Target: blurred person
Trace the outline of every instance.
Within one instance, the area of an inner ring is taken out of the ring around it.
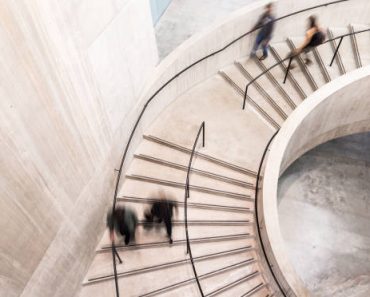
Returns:
[[[160,223],[164,222],[169,240],[169,243],[172,244],[173,243],[172,236],[172,219],[175,209],[177,213],[177,203],[172,200],[168,200],[163,190],[159,190],[159,199],[152,203],[151,207],[144,214],[147,223],[154,223],[152,222]]]
[[[318,25],[316,16],[312,15],[308,18],[308,27],[305,36],[305,38],[301,45],[297,47],[297,49],[292,51],[290,55],[297,55],[302,53],[305,55],[304,62],[305,64],[309,65],[313,64],[312,63],[311,59],[309,59],[308,54],[311,50],[321,44],[325,41],[326,36],[324,32]],[[291,65],[291,69],[295,67],[295,65]]]
[[[260,46],[262,44],[263,54],[259,59],[262,60],[266,59],[268,55],[268,49],[269,43],[272,37],[272,35],[274,28],[275,22],[275,18],[272,13],[273,9],[273,5],[274,4],[270,3],[265,6],[265,11],[260,17],[258,21],[252,30],[262,26],[262,27],[258,33],[252,50],[250,55],[251,57],[255,57],[256,56],[256,52]]]
[[[108,212],[107,217],[107,226],[109,229],[111,242],[115,242],[115,232],[121,234],[124,238],[125,245],[128,245],[130,241],[134,240],[135,236],[135,232],[138,222],[137,216],[135,211],[128,207],[116,206],[114,213],[114,217],[112,209]]]

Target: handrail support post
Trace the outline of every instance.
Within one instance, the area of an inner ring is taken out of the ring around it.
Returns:
[[[113,247],[115,255],[118,259],[119,263],[122,264],[123,263],[121,257],[120,257],[118,252],[117,251],[116,247],[113,245]]]
[[[118,297],[120,296],[119,291],[118,279],[116,263],[116,249],[113,241],[112,243],[112,251],[113,265],[114,273],[115,283],[116,297]]]
[[[249,82],[246,86],[245,92],[244,95],[243,105],[242,109],[244,110],[246,105],[247,93],[249,85]]]
[[[335,51],[332,59],[330,63],[330,67],[331,67],[338,52],[340,46],[344,37],[342,36],[340,39],[339,43]]]
[[[204,148],[205,144],[205,124],[204,120],[202,124],[203,128],[202,141],[202,145]]]
[[[292,55],[289,60],[285,75],[283,83],[284,85],[286,82],[286,81],[291,65],[292,61],[294,57]]]

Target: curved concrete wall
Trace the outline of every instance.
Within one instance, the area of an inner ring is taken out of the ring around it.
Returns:
[[[370,131],[370,65],[341,77],[335,80],[321,88],[303,102],[290,116],[281,129],[272,146],[266,164],[263,186],[262,203],[263,217],[260,218],[264,241],[268,246],[269,258],[272,262],[274,271],[283,282],[290,296],[309,296],[304,285],[296,274],[285,250],[285,245],[281,236],[277,208],[277,189],[279,177],[288,166],[307,151],[320,144],[335,138],[356,133]]]

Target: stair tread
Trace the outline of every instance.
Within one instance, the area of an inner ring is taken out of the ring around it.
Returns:
[[[352,45],[351,43],[350,36],[347,36],[343,38],[343,39],[339,49],[338,52],[340,55],[346,71],[347,72],[357,69],[355,62]],[[336,27],[330,27],[329,29],[332,33],[334,38],[335,37],[350,33],[349,29],[348,28]],[[336,45],[338,45],[340,40],[338,38],[336,41]]]
[[[313,92],[307,80],[307,79],[298,67],[294,69],[289,71],[299,84],[302,89],[307,96]],[[276,50],[279,54],[280,58],[283,59],[287,57],[291,52],[291,51],[286,43],[287,42],[278,42],[280,43],[275,43],[271,44],[271,47]],[[285,63],[286,67],[288,64],[288,59]],[[294,60],[293,62],[297,64]],[[277,66],[275,67],[279,67],[281,66]],[[277,62],[279,61],[274,61]]]

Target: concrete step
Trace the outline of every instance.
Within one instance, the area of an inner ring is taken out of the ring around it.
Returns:
[[[263,282],[259,267],[257,262],[252,262],[251,265],[246,265],[246,263],[241,266],[234,268],[225,275],[223,274],[218,274],[202,282],[202,286],[206,297],[210,297],[215,296],[240,296],[244,294],[253,288],[258,284]]]
[[[212,195],[224,197],[232,199],[236,199],[244,201],[253,201],[252,194],[254,193],[250,190],[251,193],[234,192],[215,189],[196,185],[192,183],[189,186],[190,191],[194,192],[194,191],[203,193],[207,193]],[[178,182],[171,180],[167,180],[138,175],[126,175],[126,180],[134,180],[146,183],[149,183],[157,185],[170,187],[175,188],[185,189],[185,183]]]
[[[343,39],[337,53],[336,58],[338,64],[341,69],[341,74],[346,73],[356,69],[356,65],[350,36],[343,37]],[[331,39],[335,38],[335,37],[350,33],[348,28],[339,28],[330,27],[328,30],[328,37]],[[330,42],[333,50],[333,53],[340,43],[340,39],[337,39]]]
[[[197,264],[198,277],[200,282],[205,296],[214,296],[222,291],[225,291],[235,286],[237,281],[241,282],[242,281],[246,282],[261,275],[255,266],[256,260],[253,258],[249,258],[227,264],[214,266],[215,267],[207,267],[207,265]],[[171,291],[175,288],[181,287],[189,282],[193,282],[195,281],[194,277],[190,278],[181,277],[179,281],[175,282],[167,282],[168,286],[163,286],[140,296],[146,297],[155,296],[166,292]]]
[[[269,116],[273,118],[276,122],[281,124],[287,117],[287,115],[277,103],[273,101],[271,97],[263,95],[257,85],[255,84],[248,87],[248,93],[247,91],[248,96],[252,98],[254,102],[264,110]],[[241,90],[243,90],[243,99],[245,90],[247,84],[250,80],[246,78],[245,73],[242,73],[235,64],[222,69],[222,72],[226,73]]]
[[[173,149],[172,147],[153,141],[144,138],[142,142],[136,152],[136,156],[148,156],[162,160],[166,162],[174,163],[187,168],[189,163],[190,155],[187,151],[177,149]],[[242,182],[243,181],[249,184],[255,184],[255,172],[251,171],[248,175],[243,172],[239,170],[221,165],[215,162],[209,161],[205,158],[199,157],[196,155],[193,161],[192,167],[193,171],[197,171],[210,172],[214,174],[222,175],[224,177],[234,180]]]
[[[141,243],[135,243],[127,245],[118,241],[116,244],[116,249],[119,251],[123,251],[145,249],[160,248],[166,247],[170,247],[178,245],[186,245],[186,238],[174,239],[173,244],[169,244],[167,238],[164,240],[159,240],[158,241],[156,237],[156,241],[149,241]],[[243,232],[245,233],[235,233],[222,235],[210,236],[198,237],[194,238],[190,236],[190,242],[192,245],[199,244],[207,243],[211,246],[214,242],[225,241],[230,241],[242,239],[247,238],[252,239],[256,238],[252,234]],[[111,243],[108,244],[109,240],[99,247],[96,251],[98,253],[111,253]]]
[[[206,225],[192,225],[194,224],[188,226],[190,238],[203,238],[205,235],[210,236],[224,236],[237,233],[237,234],[241,234],[245,232],[252,234],[253,232],[253,226],[249,225],[232,225],[228,224],[224,225],[215,225],[210,228]],[[137,228],[135,238],[134,245],[140,245],[149,243],[153,242],[157,242],[168,241],[166,231],[165,225],[163,224],[152,224],[153,227],[149,227],[142,225],[138,225]],[[172,234],[173,240],[179,241],[185,239],[185,232],[184,225],[178,225],[176,224],[172,226]],[[107,229],[101,242],[101,247],[110,246],[109,233]],[[116,240],[120,240],[119,245],[124,245],[123,239],[119,238]]]
[[[285,90],[285,89],[280,86],[272,76],[267,73],[258,78],[258,82],[271,97],[275,99],[284,110],[286,114],[290,114],[292,110],[296,108],[297,104],[294,101]],[[264,72],[263,65],[259,59],[255,57],[256,58],[245,58],[237,60],[236,63],[240,63],[240,64],[249,74],[252,78],[256,77],[260,75]]]
[[[330,63],[332,59],[334,53],[331,42],[327,42],[323,44],[317,47],[316,46],[316,50],[320,56],[326,68],[331,79],[332,80],[336,78],[341,75],[342,75],[340,66],[339,65],[337,60],[334,60],[332,66],[330,66]],[[327,39],[329,38],[327,35]]]
[[[276,54],[272,48],[271,53],[267,59],[261,61],[257,59],[253,59],[258,67],[263,71],[270,69],[266,74],[266,77],[278,88],[280,93],[285,93],[289,96],[296,106],[298,106],[306,96],[303,91],[293,77],[289,74],[287,80],[284,84],[284,79],[285,73],[283,65],[279,65],[275,66],[277,61],[274,57]]]
[[[298,85],[302,89],[303,93],[307,96],[313,92],[313,88],[310,85],[306,77],[299,67],[294,68],[296,69],[291,69],[289,72],[290,76],[292,77],[291,80],[295,80]],[[291,50],[286,42],[281,42],[279,43],[275,43],[271,45],[271,52],[273,57],[274,57],[276,62],[278,62],[284,59],[290,55],[291,51]],[[286,67],[288,64],[288,59],[287,61],[280,65],[275,67],[279,67],[284,68],[284,78],[285,74]]]
[[[173,184],[172,183],[166,184],[164,183],[158,184],[157,181],[153,182],[144,182],[139,178],[133,178],[127,179],[126,177],[118,193],[118,197],[135,197],[160,198],[159,190],[163,190],[167,199],[182,202],[184,202],[185,192],[185,185]],[[190,197],[187,202],[207,204],[214,204],[226,207],[245,207],[253,209],[254,201],[249,197],[245,195],[232,195],[236,193],[232,193],[228,196],[224,196],[224,194],[228,194],[220,191],[215,191],[211,189],[195,189],[190,186]]]
[[[181,169],[167,166],[162,166],[156,163],[140,158],[134,158],[127,173],[127,178],[134,176],[144,176],[152,179],[161,180],[169,180],[182,185],[185,183],[187,175],[187,167],[179,168]],[[219,178],[215,178],[210,174],[206,175],[208,176],[190,173],[189,180],[191,186],[195,186],[200,188],[204,188],[237,193],[250,195],[253,194],[254,188],[254,184],[247,184],[247,187],[227,182]]]
[[[370,64],[370,30],[369,32],[365,32],[357,34],[353,37],[356,41],[357,46],[359,53],[360,58],[361,66],[365,66]],[[370,29],[370,25],[366,24],[351,24],[350,26],[354,32]]]
[[[204,218],[204,211],[207,210],[207,215],[211,215],[219,219],[226,219],[230,220],[234,218],[241,220],[245,219],[246,215],[253,214],[253,208],[242,206],[244,207],[239,207],[224,205],[215,204],[209,203],[195,203],[193,197],[192,197],[187,200],[187,208],[192,210],[188,213],[189,219],[198,220]],[[117,198],[117,203],[127,205],[134,209],[138,214],[143,213],[144,209],[148,208],[153,202],[158,200],[160,198],[146,198],[134,196],[122,196]],[[178,209],[185,207],[184,198],[176,201]],[[183,220],[182,213],[179,209],[178,219],[179,220]],[[170,196],[171,199],[175,200],[173,196]],[[139,216],[139,220],[143,217]],[[253,207],[252,203],[249,204]]]
[[[300,55],[296,57],[295,61],[298,63],[299,67],[306,78],[312,90],[312,91],[316,91],[318,88],[318,84],[312,74],[311,71],[306,64],[305,64],[301,55]],[[290,50],[292,51],[296,50],[297,47],[289,37],[286,41]]]
[[[194,167],[195,165],[194,163],[199,163],[194,161],[191,167],[189,172],[193,175],[197,175],[210,178],[230,184],[239,186],[245,188],[249,188],[253,189],[255,184],[241,180],[225,176],[212,172],[205,170],[198,169]],[[163,166],[164,167],[168,167],[187,172],[188,166],[173,162],[162,159],[148,155],[140,154],[135,154],[134,156],[135,158]]]
[[[256,171],[245,168],[227,161],[222,160],[218,158],[196,151],[195,154],[198,158],[201,158],[205,160],[227,168],[253,177],[256,177]],[[166,146],[172,149],[180,151],[190,155],[192,150],[191,148],[188,148],[167,140],[151,135],[144,135],[144,139],[148,141],[154,142],[163,146]]]
[[[301,66],[303,65],[305,71],[309,71],[310,75],[315,82],[317,87],[320,87],[330,81],[330,77],[329,74],[326,69],[323,61],[318,51],[316,50],[311,50],[307,55],[312,62],[311,66],[304,63],[305,54],[301,54],[299,59]],[[291,37],[289,38],[290,44],[291,44],[296,48],[300,46],[304,40],[304,37]]]
[[[123,259],[123,263],[118,265],[117,268],[118,277],[124,277],[136,275],[140,275],[167,268],[191,264],[190,259],[183,246],[179,246],[169,249],[168,254],[166,252],[166,257],[157,257],[158,250],[146,250],[144,254],[141,250],[128,253],[121,253],[121,258]],[[198,250],[193,251],[193,260],[196,264],[205,262],[206,260],[209,263],[220,258],[224,261],[228,262],[237,259],[250,257],[255,254],[253,246],[249,245],[237,246],[232,248],[221,245],[219,248],[217,244],[212,252],[203,252],[200,254]],[[114,278],[111,262],[111,254],[105,254],[97,254],[90,268],[84,283],[85,285],[89,285],[93,283],[106,281]]]
[[[279,104],[278,102],[273,100],[273,99],[265,90],[257,80],[253,84],[249,84],[253,78],[249,72],[238,62],[234,62],[234,66],[236,66],[232,68],[235,72],[235,68],[240,74],[244,81],[245,86],[250,85],[248,86],[247,92],[248,96],[252,97],[254,101],[258,103],[264,110],[268,111],[264,105],[267,105],[271,110],[275,114],[283,121],[287,118],[287,114]],[[246,89],[246,87],[244,87],[244,92]]]
[[[242,99],[242,108],[247,108],[253,112],[262,120],[272,128],[275,129],[279,129],[282,121],[282,119],[278,120],[279,116],[269,107],[267,107],[264,103],[261,107],[260,103],[262,102],[257,102],[255,99],[260,97],[255,94],[259,93],[252,87],[252,95],[248,92],[247,96],[246,105],[244,105],[244,97],[245,89],[242,88],[240,83],[239,85],[232,79],[235,79],[235,76],[240,76],[240,74],[234,74],[234,78],[229,76],[231,71],[228,71],[229,73],[223,71],[219,71],[220,76],[225,80],[225,82],[229,84]],[[254,96],[254,98],[251,97]]]
[[[284,121],[292,111],[292,107],[288,105],[286,101],[281,97],[274,86],[270,84],[270,82],[266,76],[262,75],[249,86],[253,85],[259,93],[274,109],[280,116]],[[235,61],[234,64],[241,73],[249,83],[262,72],[258,67],[251,59],[246,60],[244,66],[241,62]],[[251,73],[257,73],[258,73],[254,75]],[[295,106],[293,103],[293,110]]]

